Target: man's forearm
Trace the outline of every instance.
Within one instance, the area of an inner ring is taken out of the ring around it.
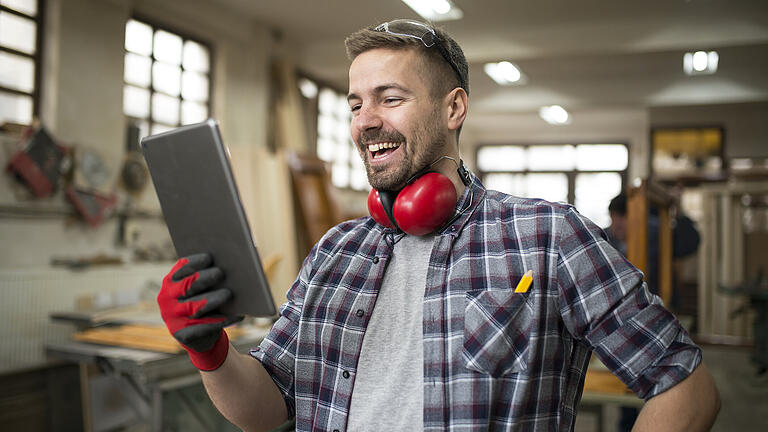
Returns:
[[[277,387],[259,361],[247,355],[241,354],[230,344],[226,361],[217,369],[210,372],[201,372],[203,383],[211,399],[219,411],[230,421],[245,431],[253,431],[270,430],[278,426],[287,420],[287,413],[283,398]]]
[[[719,395],[713,379],[703,363],[701,363],[688,378],[666,391],[650,399],[642,409],[632,431],[709,431],[714,422],[720,407]]]

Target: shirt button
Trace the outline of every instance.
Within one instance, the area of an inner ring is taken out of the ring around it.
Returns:
[[[348,379],[350,377],[350,373],[347,371],[343,371],[342,376],[346,379]]]
[[[456,226],[451,226],[451,232],[455,232],[456,230]]]
[[[359,317],[363,317],[365,312],[364,311],[363,309],[358,309],[356,312],[356,316]]]
[[[373,259],[373,263],[376,264],[379,262],[379,257],[377,256],[376,255]]]

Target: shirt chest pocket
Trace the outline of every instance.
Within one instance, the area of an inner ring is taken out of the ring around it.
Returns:
[[[533,326],[533,311],[527,300],[529,293],[516,293],[512,290],[502,290],[496,291],[480,290],[466,292],[466,301],[462,355],[463,362],[468,369],[498,377],[506,374],[524,372],[528,367],[530,333]]]

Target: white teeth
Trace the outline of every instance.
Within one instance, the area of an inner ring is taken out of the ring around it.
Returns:
[[[396,148],[400,146],[400,143],[386,142],[385,143],[369,144],[368,146],[368,150],[372,152],[376,152],[382,149],[385,149]]]

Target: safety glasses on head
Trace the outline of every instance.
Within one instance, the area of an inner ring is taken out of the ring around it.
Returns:
[[[450,55],[443,42],[437,35],[434,29],[422,23],[415,21],[403,19],[399,19],[377,25],[373,30],[378,32],[382,32],[398,36],[408,37],[420,40],[426,48],[430,48],[435,46],[441,55],[453,70],[456,74],[460,87],[466,89],[466,83],[456,64]]]

